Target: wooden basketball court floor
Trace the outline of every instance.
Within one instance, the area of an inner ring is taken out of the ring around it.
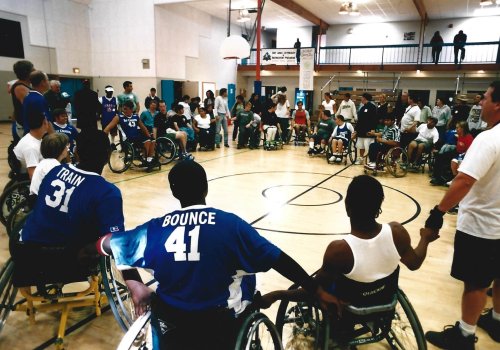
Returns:
[[[196,159],[206,170],[209,180],[208,205],[236,213],[249,222],[263,235],[295,259],[311,274],[321,266],[323,254],[329,242],[349,232],[349,222],[345,212],[343,201],[347,187],[353,177],[363,173],[362,166],[328,165],[323,157],[310,158],[306,153],[308,147],[288,145],[282,150],[273,151],[236,149],[236,144],[230,141],[231,148],[223,148],[210,152],[194,152]],[[430,245],[427,258],[419,270],[412,272],[402,266],[399,285],[407,294],[420,319],[424,330],[441,330],[444,325],[453,324],[460,316],[461,283],[449,276],[452,258],[456,216],[446,215],[440,239]],[[385,173],[376,178],[384,185],[385,198],[379,222],[399,221],[404,223],[412,238],[412,246],[416,245],[419,238],[419,230],[423,225],[429,211],[442,197],[446,188],[430,186],[428,174],[409,173],[405,178],[395,178]],[[130,229],[152,218],[179,207],[179,203],[172,195],[168,187],[167,175],[173,163],[147,175],[143,170],[131,169],[122,174],[112,174],[106,166],[103,176],[118,186],[123,196],[126,228]],[[12,312],[0,337],[0,349],[40,349],[56,335],[59,317],[57,313],[45,315],[38,313],[36,325],[30,325],[25,313]],[[66,349],[114,349],[123,335],[109,310],[101,316],[79,327],[65,337]],[[6,160],[6,149],[11,139],[10,124],[0,124],[0,187],[4,186],[7,181],[8,166]],[[288,287],[291,283],[274,271],[258,274],[258,288],[263,293]],[[499,349],[498,344],[493,342],[483,330],[478,328],[476,349]],[[5,228],[0,226],[0,263],[4,263],[9,255]],[[71,314],[68,327],[87,317],[93,311],[79,310]],[[265,312],[271,319],[275,318],[277,308],[277,304]],[[385,348],[379,345],[367,345],[359,349]]]

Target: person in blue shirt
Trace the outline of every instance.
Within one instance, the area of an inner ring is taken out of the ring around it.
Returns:
[[[56,109],[52,112],[54,119],[53,126],[55,133],[63,133],[67,135],[69,139],[70,148],[70,152],[74,154],[75,143],[78,133],[77,129],[73,126],[68,123],[68,116],[66,110],[62,109]]]
[[[137,114],[133,113],[134,105],[132,101],[125,101],[122,108],[123,114],[114,117],[104,130],[105,133],[109,134],[112,129],[118,126],[124,135],[127,141],[133,144],[142,144],[144,151],[144,156],[146,159],[148,171],[154,166],[153,162],[154,150],[154,144],[151,140],[152,136]]]
[[[22,108],[23,114],[23,126],[25,135],[29,133],[30,129],[29,120],[28,116],[37,113],[43,113],[49,122],[53,121],[51,113],[50,114],[48,103],[43,95],[49,88],[49,83],[47,75],[41,71],[33,71],[29,78],[33,88],[24,99]],[[52,123],[49,123],[49,133],[53,133]]]
[[[100,111],[102,130],[104,130],[107,126],[113,119],[118,113],[118,107],[117,98],[113,96],[114,89],[111,85],[107,85],[104,90],[105,92],[105,96],[100,96],[99,100],[101,107],[101,111]],[[117,128],[115,128],[110,131],[111,139],[114,144],[114,139],[117,134]]]
[[[207,206],[205,200],[208,190],[207,176],[202,166],[191,160],[185,160],[176,164],[171,170],[168,177],[172,193],[180,202],[182,208],[147,222],[130,231],[109,234],[99,240],[94,248],[102,255],[112,254],[118,268],[137,267],[152,269],[159,284],[151,302],[154,349],[161,349],[191,350],[206,349],[208,343],[211,349],[234,349],[236,337],[254,296],[256,283],[255,274],[272,268],[318,297],[323,306],[334,303],[338,305],[338,300],[326,292],[291,258],[277,247],[259,235],[257,231],[237,215]]]
[[[152,100],[149,104],[149,108],[146,110],[142,112],[140,116],[141,120],[151,134],[153,132],[154,122],[155,117],[158,113],[156,109],[157,105],[155,100]]]

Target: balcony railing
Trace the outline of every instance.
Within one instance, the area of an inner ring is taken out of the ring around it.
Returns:
[[[321,47],[319,53],[319,65],[378,65],[383,66],[387,64],[393,65],[402,64],[432,64],[432,46],[429,44],[424,44],[420,52],[418,44],[408,44],[406,45],[359,46],[337,46]],[[465,48],[465,56],[463,64],[500,64],[500,41],[482,42],[466,43]],[[454,43],[444,43],[439,58],[439,64],[454,64]],[[242,61],[243,65],[256,65],[256,51],[253,49],[249,58]]]

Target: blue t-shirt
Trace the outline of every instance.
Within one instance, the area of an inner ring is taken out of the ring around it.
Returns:
[[[152,114],[150,110],[146,110],[141,113],[140,117],[142,121],[146,127],[151,132],[152,132],[154,125],[154,119],[158,112],[153,112]]]
[[[63,133],[67,135],[69,139],[70,143],[70,148],[71,152],[74,152],[75,140],[78,135],[78,132],[76,128],[71,125],[67,124],[64,125],[66,126],[61,127],[61,126],[55,123],[53,123],[54,131],[59,133]]]
[[[32,112],[43,113],[48,121],[52,122],[52,118],[47,101],[43,95],[36,91],[30,91],[28,95],[24,98],[23,103],[23,125],[25,134],[29,133],[30,129],[28,117]]]
[[[134,113],[131,117],[127,117],[122,114],[120,115],[119,116],[119,125],[128,140],[129,139],[134,140],[138,138],[141,132],[139,125],[139,121],[140,119],[138,115]]]
[[[116,186],[108,182],[101,176],[95,173],[83,171],[70,164],[63,164],[52,169],[45,177],[41,183],[37,200],[33,211],[28,218],[21,234],[23,241],[50,244],[73,245],[81,245],[97,241],[98,237],[111,232],[124,231],[124,222],[121,192]]]
[[[116,97],[112,97],[111,99],[107,99],[107,98],[108,97],[104,96],[100,99],[102,100],[101,106],[102,104],[101,115],[101,122],[104,128],[110,123],[117,114],[117,102]]]
[[[130,231],[113,234],[111,241],[111,247],[117,266],[121,268],[132,266],[146,268],[154,270],[154,277],[160,283],[156,292],[167,305],[187,311],[198,311],[216,308],[227,308],[238,314],[243,311],[255,292],[255,273],[269,270],[281,254],[281,250],[261,236],[246,222],[237,216],[211,207],[198,205],[171,212],[163,217],[152,220]]]
[[[345,123],[341,126],[336,126],[335,131],[336,131],[335,135],[332,136],[343,139],[347,141],[351,139],[352,132],[351,131],[348,126],[349,126],[348,123]]]
[[[450,129],[446,131],[444,135],[444,143],[447,144],[452,145],[456,145],[457,143],[456,129]]]

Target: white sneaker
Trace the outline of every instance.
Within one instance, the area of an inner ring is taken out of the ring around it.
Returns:
[[[337,157],[335,160],[335,162],[340,163],[342,162],[342,158],[341,157]]]
[[[451,181],[446,182],[446,186],[449,187],[450,187],[452,183],[452,179]]]
[[[333,162],[336,161],[336,157],[335,156],[331,156],[329,159],[329,162]]]
[[[373,168],[375,168],[376,164],[375,162],[369,162],[368,165],[368,167]]]
[[[362,157],[358,157],[358,158],[355,162],[354,164],[357,165],[361,165],[363,163],[363,159]]]

